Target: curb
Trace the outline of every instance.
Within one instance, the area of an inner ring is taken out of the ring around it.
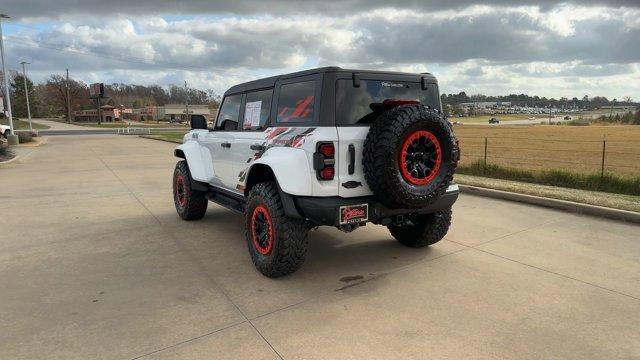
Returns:
[[[16,145],[17,147],[26,148],[33,148],[38,147],[47,143],[46,139],[43,137],[37,136],[39,137],[33,138],[38,140],[36,140],[31,141],[34,143],[23,143]]]
[[[182,144],[182,142],[179,142],[171,140],[159,138],[155,138],[151,137],[148,135],[137,135],[141,138],[149,139],[151,140],[162,141],[175,144]]]
[[[481,196],[523,203],[544,207],[562,210],[575,213],[595,216],[635,223],[640,223],[640,213],[631,211],[610,208],[568,201],[530,195],[516,193],[473,186],[458,184],[461,193]]]

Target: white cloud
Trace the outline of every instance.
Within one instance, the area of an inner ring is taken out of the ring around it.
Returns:
[[[152,14],[148,16],[115,15],[107,18],[67,15],[65,20],[45,29],[15,32],[8,36],[7,46],[12,59],[31,59],[33,74],[42,76],[69,67],[75,75],[89,81],[119,82],[168,85],[185,79],[195,86],[223,91],[232,84],[258,77],[323,65],[419,72],[432,71],[438,76],[445,91],[462,90],[495,94],[515,92],[537,92],[545,96],[567,96],[569,92],[599,94],[618,97],[628,94],[640,99],[640,94],[632,79],[639,79],[640,43],[639,9],[563,4],[546,7],[501,4],[495,5],[475,5],[452,8],[437,7],[427,12],[407,8],[397,9],[386,2],[379,7],[342,16],[330,13],[309,15],[294,14],[272,15],[270,11],[249,15],[235,14],[165,18]]]

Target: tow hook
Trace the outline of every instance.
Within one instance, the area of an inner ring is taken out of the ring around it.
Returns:
[[[363,222],[361,223],[347,224],[338,226],[338,229],[346,233],[349,233],[353,231],[362,226],[366,226],[366,222]]]

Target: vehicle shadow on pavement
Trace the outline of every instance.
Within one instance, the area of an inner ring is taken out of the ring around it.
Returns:
[[[275,280],[264,276],[254,268],[247,250],[243,227],[244,216],[217,207],[209,209],[202,220],[194,222],[184,222],[175,217],[170,227],[175,229],[173,237],[179,246],[203,277],[210,279],[212,285],[221,287],[248,317],[260,316],[280,309],[330,292],[348,290],[350,294],[357,285],[376,279],[376,288],[386,283],[379,281],[385,274],[459,250],[459,245],[444,241],[430,248],[414,249],[403,246],[393,239],[385,227],[370,224],[347,235],[338,229],[325,227],[309,232],[309,248],[306,261],[298,272]],[[170,220],[169,213],[161,218]]]

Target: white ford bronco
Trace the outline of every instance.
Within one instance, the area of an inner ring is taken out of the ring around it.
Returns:
[[[204,217],[209,200],[245,215],[245,237],[252,260],[258,270],[266,276],[276,277],[295,272],[304,261],[307,249],[307,232],[321,225],[335,226],[347,233],[369,222],[387,226],[392,236],[405,246],[422,247],[434,244],[443,238],[451,223],[451,207],[458,197],[458,187],[451,182],[459,157],[459,148],[450,123],[443,117],[437,82],[433,75],[355,70],[327,67],[262,79],[231,87],[225,94],[213,128],[208,128],[204,117],[194,115],[191,119],[192,130],[184,136],[183,143],[175,149],[175,156],[182,159],[176,166],[173,178],[173,193],[176,210],[183,220],[195,220]]]

